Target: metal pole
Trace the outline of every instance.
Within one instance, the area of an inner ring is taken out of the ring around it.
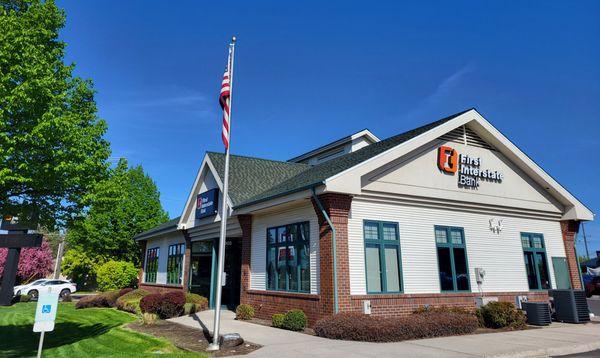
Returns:
[[[44,337],[45,333],[45,331],[42,331],[40,337],[38,349],[37,356],[37,358],[41,358],[41,354],[42,350]]]
[[[581,223],[581,225],[584,241],[586,253],[586,259],[588,260],[590,259],[588,247],[587,238],[585,231],[584,224],[583,220]],[[578,262],[578,257],[577,260]]]
[[[228,213],[228,206],[227,195],[228,191],[229,161],[231,141],[230,140],[226,150],[224,175],[223,190],[220,237],[219,241],[218,262],[215,299],[215,309],[212,341],[207,350],[219,350],[220,319],[221,311],[221,304],[222,288],[223,284],[222,279],[224,267],[226,234],[226,229]],[[229,68],[230,91],[229,100],[229,138],[231,138],[232,106],[233,80],[233,73],[235,42],[236,40],[234,36],[230,45]]]
[[[61,268],[61,263],[63,255],[64,247],[64,236],[61,235],[62,237],[57,250],[57,253],[55,265],[53,277],[55,280],[60,278]]]

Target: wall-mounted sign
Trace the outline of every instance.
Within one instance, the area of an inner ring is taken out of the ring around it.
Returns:
[[[199,194],[197,195],[196,212],[195,218],[199,219],[217,214],[218,209],[219,189],[215,188]]]
[[[503,173],[496,170],[486,169],[482,169],[482,158],[476,157],[465,154],[460,154],[453,148],[446,146],[441,146],[438,150],[438,158],[437,162],[439,170],[451,175],[458,173],[458,186],[466,188],[478,188],[481,181],[488,181],[497,183],[501,183],[504,177]]]

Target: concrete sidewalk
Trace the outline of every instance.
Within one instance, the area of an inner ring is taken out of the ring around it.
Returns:
[[[600,324],[592,323],[581,325],[554,323],[550,327],[521,331],[471,335],[417,340],[394,343],[370,343],[332,340],[241,321],[234,320],[235,313],[229,311],[222,311],[222,333],[239,333],[245,340],[262,345],[262,348],[248,355],[252,357],[345,357],[436,357],[541,357],[584,352],[600,348]],[[196,315],[176,318],[171,321],[200,329],[207,329],[212,331],[213,311],[204,311]]]

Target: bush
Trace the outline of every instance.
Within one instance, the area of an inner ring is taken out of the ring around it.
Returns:
[[[96,275],[97,268],[105,262],[104,258],[97,256],[93,256],[79,248],[72,248],[67,251],[64,256],[61,265],[61,269],[63,274],[77,284],[78,290],[94,290],[97,288]]]
[[[62,296],[62,302],[72,302],[72,297],[70,293],[66,293],[66,294]]]
[[[150,313],[143,313],[141,316],[141,318],[142,324],[147,325],[151,325],[155,324],[158,319],[158,317],[156,314]]]
[[[27,295],[20,295],[19,300],[19,302],[30,302],[31,300],[31,296]]]
[[[133,287],[136,285],[138,277],[138,271],[132,262],[118,261],[111,260],[103,264],[97,269],[96,276],[98,287],[101,291],[116,290],[126,287]]]
[[[512,303],[508,302],[490,302],[479,309],[479,314],[485,327],[492,328],[503,328],[507,327],[513,329],[523,329],[526,325],[526,315],[521,311],[516,309]]]
[[[276,328],[283,328],[283,323],[285,315],[286,314],[277,313],[279,314],[276,314],[272,315],[272,326]]]
[[[140,306],[140,300],[151,293],[147,291],[142,289],[136,289],[124,294],[117,299],[116,303],[116,307],[120,310],[132,313],[141,313]]]
[[[162,294],[158,293],[154,294],[150,294],[144,297],[140,301],[140,308],[143,313],[153,313],[164,319],[180,316],[184,312],[185,296],[183,292],[177,291]]]
[[[282,324],[282,328],[294,331],[299,331],[303,330],[306,326],[307,322],[307,316],[302,310],[298,309],[294,309],[287,312],[284,316]]]
[[[435,314],[429,313],[414,314],[404,317],[390,318],[365,315],[358,313],[342,313],[328,317],[317,322],[315,328],[315,333],[319,336],[332,339],[375,342],[394,342],[412,339],[438,337],[473,333],[478,327],[477,318],[472,314],[468,314],[448,312],[440,312]]]
[[[77,309],[99,307],[115,307],[117,306],[116,302],[120,296],[120,291],[114,290],[116,291],[109,291],[94,295],[85,296],[77,302],[76,307]]]
[[[183,314],[186,315],[188,315],[193,314],[197,312],[196,304],[187,302],[184,305],[184,310]]]
[[[119,290],[119,297],[121,297],[130,292],[133,291],[133,288],[129,287],[125,287],[127,288],[121,288],[123,289]]]
[[[195,305],[195,312],[203,311],[204,310],[208,309],[208,302],[207,298],[204,297],[197,294],[191,293],[186,293],[185,296],[186,303],[190,303]]]
[[[449,313],[470,314],[474,314],[474,310],[458,306],[439,306],[435,307],[431,306],[422,306],[413,311],[414,314],[435,313]]]
[[[251,306],[247,304],[240,304],[236,309],[236,319],[241,320],[250,320],[254,317],[255,313],[254,308]]]

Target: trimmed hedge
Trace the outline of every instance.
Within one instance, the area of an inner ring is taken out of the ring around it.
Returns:
[[[516,308],[511,302],[490,302],[478,310],[478,316],[485,327],[492,328],[500,328],[523,329],[526,325],[526,317],[524,313]]]
[[[476,315],[450,312],[437,312],[435,313],[427,313],[413,314],[409,316],[394,318],[379,317],[355,313],[342,313],[322,319],[316,323],[315,332],[318,336],[333,339],[375,342],[394,342],[412,339],[438,337],[473,333],[478,327]]]
[[[151,293],[147,291],[142,289],[135,289],[137,290],[132,290],[124,294],[116,300],[116,307],[120,310],[132,313],[139,314],[141,313],[140,306],[140,300]]]
[[[208,302],[207,298],[204,297],[197,294],[191,293],[187,293],[186,292],[185,297],[186,304],[192,304],[196,307],[194,307],[194,312],[191,313],[202,311],[208,309]]]
[[[162,294],[158,293],[145,296],[140,300],[140,308],[143,313],[152,313],[158,315],[161,319],[165,319],[180,316],[184,313],[185,297],[184,292],[178,291],[173,291]]]
[[[306,327],[307,323],[307,316],[302,310],[298,309],[292,309],[285,314],[282,323],[282,328],[289,330],[296,331],[301,331]]]
[[[251,306],[247,304],[241,304],[237,306],[236,311],[236,319],[241,320],[250,320],[254,317],[255,313],[254,308]]]
[[[117,307],[117,301],[120,296],[121,291],[116,290],[114,291],[109,291],[94,295],[85,296],[78,301],[75,306],[78,309],[98,307]]]
[[[279,313],[277,314],[272,315],[272,326],[276,328],[283,328],[283,323],[285,315],[286,314]]]

